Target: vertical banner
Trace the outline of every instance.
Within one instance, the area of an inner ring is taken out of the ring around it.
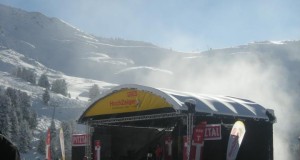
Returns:
[[[187,152],[188,144],[187,136],[183,136],[183,160],[187,160],[188,158]],[[188,159],[192,160],[195,160],[195,155],[196,147],[193,145],[191,145],[190,152],[190,158]]]
[[[100,160],[101,154],[101,144],[100,140],[95,140],[95,151],[94,156],[95,154],[94,159],[96,160]]]
[[[51,160],[51,155],[50,146],[51,142],[50,133],[50,129],[48,128],[46,139],[46,148],[45,146],[46,154],[46,160]]]
[[[60,140],[61,150],[62,156],[62,160],[65,160],[65,152],[64,137],[63,130],[61,127],[60,130],[59,136]]]
[[[195,152],[192,154],[190,159],[192,160],[196,159],[194,160],[199,160],[204,159],[201,157],[203,157],[202,155],[204,143],[204,139],[206,126],[207,122],[202,122],[196,126],[193,131],[192,144],[194,147],[195,145]]]
[[[236,121],[234,124],[232,129],[230,135],[227,148],[227,160],[235,160],[240,147],[245,133],[246,131],[244,123],[240,121]]]
[[[164,155],[164,159],[167,160],[172,160],[172,148],[173,140],[171,136],[167,136],[166,135],[165,140],[164,144],[165,142]]]

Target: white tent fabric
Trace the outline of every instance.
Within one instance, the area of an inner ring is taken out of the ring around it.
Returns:
[[[195,109],[197,113],[207,113],[213,115],[220,115],[229,116],[244,117],[258,119],[262,119],[269,120],[267,113],[269,110],[258,104],[249,100],[238,98],[227,96],[210,95],[193,93],[186,92],[182,92],[166,89],[156,88],[145,86],[133,84],[126,84],[124,85],[120,85],[111,89],[107,93],[103,94],[100,98],[117,91],[124,89],[135,89],[150,92],[159,96],[165,99],[168,103],[172,104],[172,107],[177,111],[182,111],[187,110],[187,106],[185,104],[186,100],[192,99],[196,102]]]

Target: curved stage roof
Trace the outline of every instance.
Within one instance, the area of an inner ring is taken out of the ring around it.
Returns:
[[[117,115],[122,115],[127,116],[131,114],[138,115],[147,115],[150,113],[158,113],[162,112],[166,113],[170,112],[182,113],[187,111],[187,105],[184,103],[192,99],[195,103],[195,108],[196,114],[202,114],[239,117],[244,118],[251,118],[269,121],[273,121],[270,116],[275,118],[273,110],[267,109],[260,105],[249,100],[226,96],[222,96],[199,94],[196,93],[180,92],[172,90],[155,88],[151,87],[133,84],[128,84],[115,87],[108,91],[102,94],[93,102],[89,106],[79,119],[79,123],[91,119],[96,120],[113,118]]]

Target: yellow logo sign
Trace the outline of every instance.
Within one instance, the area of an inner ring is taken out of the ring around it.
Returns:
[[[91,106],[89,108],[85,114],[85,117],[101,115],[113,114],[124,113],[133,112],[144,111],[163,108],[170,107],[171,107],[171,103],[170,105],[166,100],[161,97],[150,92],[143,91],[134,89],[124,89],[117,92],[111,94],[99,100]]]

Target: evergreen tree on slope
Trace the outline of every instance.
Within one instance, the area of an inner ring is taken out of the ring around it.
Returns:
[[[11,139],[11,126],[12,128],[11,120],[9,114],[10,112],[11,114],[11,105],[9,97],[0,93],[0,127],[2,134]]]
[[[46,143],[45,145],[46,141],[46,134],[44,133],[40,133],[39,138],[38,146],[37,147],[37,151],[41,154],[45,155],[45,151]]]
[[[43,101],[45,105],[48,105],[50,98],[50,94],[48,90],[49,89],[46,89],[43,94],[42,97]]]
[[[20,131],[19,140],[18,145],[19,143],[19,148],[20,152],[21,152],[25,153],[29,151],[31,147],[31,139],[33,138],[29,125],[27,121],[24,121],[20,122],[20,123],[22,127],[22,129]]]
[[[47,89],[51,88],[50,87],[50,84],[48,78],[46,74],[42,74],[40,78],[39,77],[38,85]]]
[[[100,94],[100,90],[98,85],[94,84],[89,90],[89,95],[90,101],[99,96]]]
[[[56,93],[63,94],[61,95],[67,96],[68,94],[68,90],[66,81],[63,79],[59,79],[55,80],[52,84],[51,92],[52,91]]]

